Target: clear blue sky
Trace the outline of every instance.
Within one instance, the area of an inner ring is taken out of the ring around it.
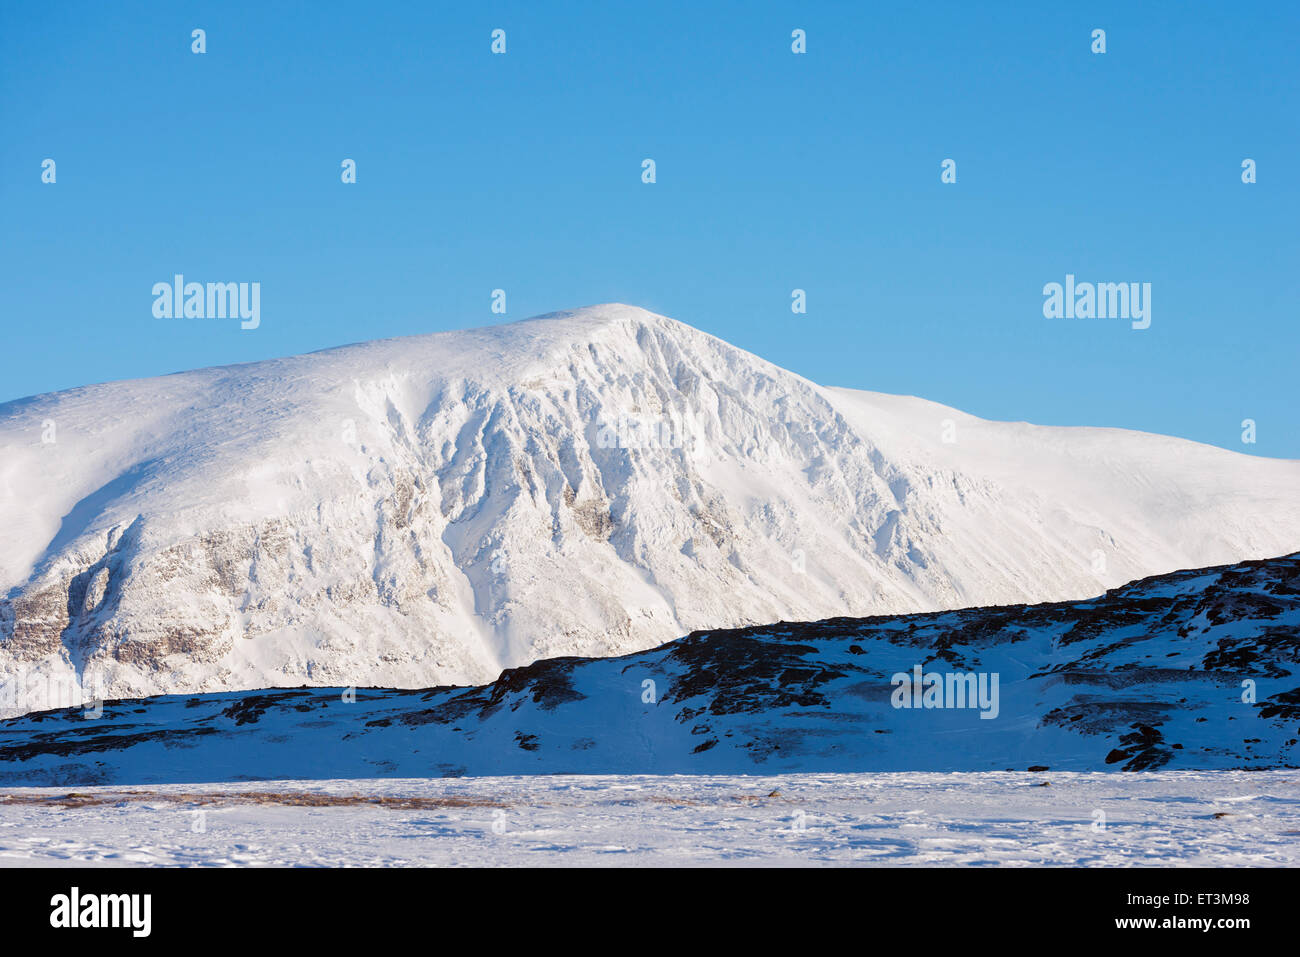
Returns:
[[[507,290],[508,320],[603,301],[626,301],[681,319],[822,383],[920,395],[990,418],[1130,427],[1188,437],[1256,454],[1299,458],[1300,5],[1292,3],[544,3],[5,3],[0,6],[0,400],[100,381],[297,353],[355,341],[503,321],[489,311],[491,289]],[[1082,280],[1151,282],[1153,325],[1044,319],[1042,286],[1069,273]],[[180,272],[197,281],[259,281],[262,325],[154,319],[151,286]],[[808,314],[791,314],[790,291],[807,289]],[[491,55],[490,32],[507,30],[507,54]],[[1258,444],[1243,446],[1240,422],[1257,420]],[[357,160],[357,184],[340,183],[342,159]],[[807,54],[790,52],[792,29],[807,30]],[[944,158],[957,160],[957,184],[939,182]],[[1242,184],[1240,162],[1257,160],[1258,183]],[[1107,53],[1090,52],[1092,29],[1107,30]],[[658,183],[641,183],[643,158],[656,159]],[[192,29],[206,29],[207,53],[191,53]],[[41,183],[42,159],[57,161],[57,183]]]

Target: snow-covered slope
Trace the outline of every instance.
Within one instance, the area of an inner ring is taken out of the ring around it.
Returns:
[[[423,690],[301,689],[162,697],[41,713],[0,722],[0,783],[69,786],[301,778],[425,777],[530,773],[773,773],[782,772],[1222,769],[1296,767],[1300,748],[1300,554],[1267,561],[1179,572],[1132,583],[1089,601],[779,625],[698,633],[653,649],[618,658],[546,660],[508,671],[486,687]],[[942,681],[942,696],[900,697],[898,678],[917,669]],[[961,701],[947,691],[956,675],[975,675],[977,689],[991,693]]]
[[[1145,433],[987,422],[920,400],[824,388],[675,321],[628,306],[606,305],[504,326],[355,345],[304,356],[82,388],[0,405],[0,676],[17,689],[3,713],[45,708],[72,686],[117,696],[307,684],[409,686],[490,681],[504,668],[559,655],[611,655],[647,648],[699,628],[1085,597],[1141,575],[1290,552],[1300,546],[1299,463],[1255,458]]]

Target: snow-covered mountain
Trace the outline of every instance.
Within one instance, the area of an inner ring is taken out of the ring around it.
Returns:
[[[1082,598],[1142,575],[1287,553],[1300,547],[1300,462],[1260,459],[1155,434],[987,422],[927,401],[819,386],[685,325],[626,305],[606,305],[485,329],[359,344],[303,356],[81,388],[0,405],[0,679],[8,679],[7,714],[56,705],[69,686],[113,697],[307,684],[411,687],[490,681],[506,668],[557,655],[623,655],[701,628]]]
[[[547,660],[507,672],[485,687],[422,690],[296,689],[115,701],[0,721],[0,783],[68,786],[304,778],[425,777],[541,773],[781,773],[785,772],[1220,769],[1297,767],[1300,747],[1300,563],[1297,556],[1180,572],[1135,582],[1088,601],[778,625],[694,634],[654,649],[616,658]],[[899,677],[919,670],[942,695],[903,695]],[[951,693],[961,675],[975,676],[975,693],[964,699]]]

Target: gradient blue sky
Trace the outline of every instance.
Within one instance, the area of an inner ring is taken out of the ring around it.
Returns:
[[[493,323],[490,290],[508,291],[508,320],[603,301],[626,301],[681,319],[822,383],[925,396],[989,418],[1126,427],[1175,434],[1255,454],[1299,458],[1296,279],[1300,262],[1300,5],[1179,3],[530,3],[6,3],[0,6],[0,400],[100,381],[311,351],[348,342]],[[1083,280],[1152,282],[1153,326],[1140,332],[1121,321],[1045,320],[1041,288],[1070,271]],[[196,281],[261,281],[263,325],[154,319],[150,287],[178,272]],[[790,289],[807,289],[808,315],[791,315]],[[490,55],[490,31],[507,30],[508,54]],[[358,184],[339,182],[344,157],[358,161]],[[807,30],[808,54],[790,53],[790,31]],[[957,160],[958,183],[940,184],[940,162]],[[1108,53],[1090,53],[1090,31],[1106,29]],[[1240,162],[1257,160],[1258,184],[1241,184]],[[1242,445],[1240,422],[1257,420],[1258,444]],[[658,183],[640,182],[642,158],[657,160]],[[190,53],[193,28],[207,30],[207,54]],[[40,183],[43,158],[57,160],[57,184]]]

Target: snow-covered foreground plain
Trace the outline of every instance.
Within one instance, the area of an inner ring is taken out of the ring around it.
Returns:
[[[0,793],[0,865],[276,865],[353,866],[400,865],[1105,865],[1300,866],[1300,770],[1263,772],[1031,773],[918,773],[674,776],[552,776],[324,781],[137,788],[5,789]]]

